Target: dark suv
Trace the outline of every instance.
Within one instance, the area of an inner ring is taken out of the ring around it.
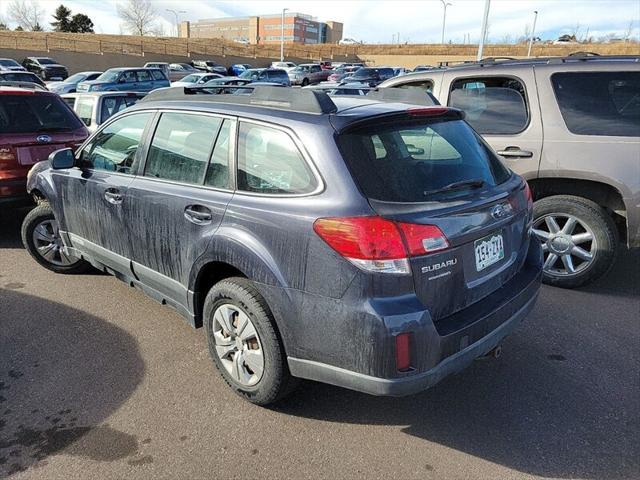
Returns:
[[[51,58],[45,57],[28,57],[23,60],[22,65],[26,70],[34,73],[44,80],[57,80],[61,81],[65,79],[69,76],[68,69]]]
[[[0,83],[0,203],[25,203],[30,201],[26,188],[28,171],[37,162],[47,159],[51,152],[66,147],[76,147],[88,137],[88,131],[72,110],[63,102],[59,96],[50,92],[36,89],[35,85],[23,84],[19,86],[4,86]]]
[[[69,150],[58,151],[32,174],[29,191],[44,201],[24,219],[22,241],[37,262],[56,272],[72,273],[91,265],[141,289],[160,302],[174,306],[195,328],[204,324],[211,356],[228,385],[257,405],[273,402],[292,389],[295,377],[317,380],[377,395],[404,395],[424,389],[496,348],[533,307],[540,285],[542,258],[540,243],[531,237],[531,195],[523,179],[507,170],[485,142],[464,122],[462,112],[444,107],[408,104],[414,93],[396,89],[396,100],[375,91],[367,97],[332,99],[323,92],[257,86],[250,95],[206,94],[206,89],[173,88],[153,92],[133,107],[113,117],[74,154]]]

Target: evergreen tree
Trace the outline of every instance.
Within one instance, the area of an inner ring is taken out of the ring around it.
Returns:
[[[37,32],[39,32],[44,31],[44,30],[40,24],[38,23],[36,23],[33,27],[32,31]]]
[[[91,19],[86,15],[81,13],[77,13],[72,17],[68,31],[75,33],[94,33],[94,25]]]
[[[71,10],[61,4],[61,5],[57,7],[53,16],[53,17],[56,20],[50,24],[56,32],[69,32],[71,23]]]

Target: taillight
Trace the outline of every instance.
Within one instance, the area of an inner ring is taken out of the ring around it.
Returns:
[[[9,147],[0,147],[0,170],[4,170],[11,169],[15,168],[17,161],[13,148]]]
[[[398,223],[375,216],[363,217],[321,218],[314,222],[314,231],[333,249],[352,263],[364,270],[383,273],[410,274],[408,257],[422,255],[447,248],[448,243],[446,238],[437,226],[402,223]]]
[[[398,371],[408,371],[411,367],[410,342],[411,337],[411,333],[401,333],[395,337],[396,343],[396,367]]]

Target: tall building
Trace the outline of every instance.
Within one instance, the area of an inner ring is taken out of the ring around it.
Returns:
[[[219,18],[199,20],[195,22],[181,22],[179,30],[179,37],[202,38],[221,38],[239,42],[255,44],[277,44],[281,42],[283,22],[281,14],[259,16]],[[284,43],[308,44],[325,43],[338,43],[342,38],[343,24],[335,21],[321,22],[309,15],[297,13],[286,13],[284,19]]]

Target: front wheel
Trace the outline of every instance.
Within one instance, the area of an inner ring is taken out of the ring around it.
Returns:
[[[605,274],[613,266],[618,245],[618,235],[613,219],[600,206],[589,200],[577,196],[559,195],[544,198],[534,203],[533,233],[541,242],[544,255],[543,281],[547,284],[565,288],[574,288],[590,283]]]
[[[57,273],[82,273],[88,269],[89,265],[86,261],[66,253],[60,236],[58,223],[49,204],[45,202],[41,202],[27,214],[22,224],[21,234],[24,247],[37,262],[46,268]]]
[[[225,381],[237,394],[257,405],[266,405],[281,399],[295,387],[295,381],[289,372],[285,353],[278,335],[273,317],[264,299],[248,279],[242,278],[230,278],[217,283],[209,292],[204,302],[203,316],[210,354],[215,364]]]

